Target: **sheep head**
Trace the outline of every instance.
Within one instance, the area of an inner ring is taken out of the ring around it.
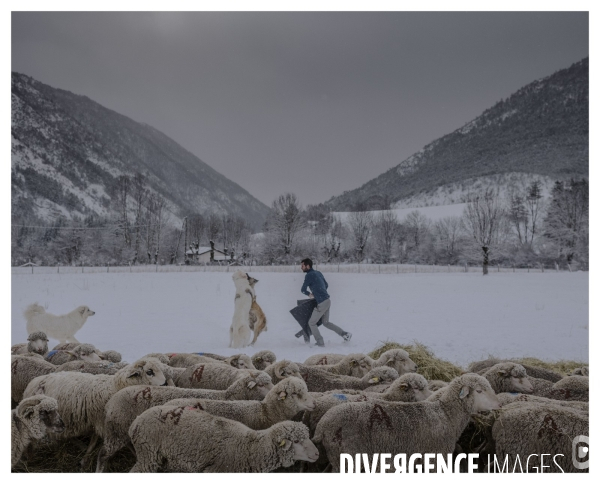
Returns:
[[[290,377],[283,380],[273,387],[270,392],[271,398],[281,403],[291,410],[292,416],[301,411],[312,411],[317,407],[314,399],[309,393],[306,384],[302,379],[295,377]]]
[[[146,358],[138,360],[118,371],[115,376],[117,377],[121,387],[136,385],[144,385],[167,386],[167,380],[161,368],[162,364],[160,361],[154,358]]]
[[[449,386],[451,391],[445,391],[443,398],[452,398],[453,392],[458,392],[458,398],[472,415],[483,412],[499,409],[501,405],[495,393],[487,379],[479,375],[471,373],[466,373],[454,379]]]
[[[54,398],[43,395],[36,395],[28,398],[21,401],[16,410],[18,415],[28,428],[30,432],[35,438],[40,439],[44,437],[47,431],[58,433],[64,432],[65,426],[58,412],[58,403]]]
[[[277,423],[265,431],[273,443],[279,457],[282,467],[290,467],[297,460],[314,462],[319,458],[319,453],[315,445],[310,441],[308,428],[303,424],[299,422],[286,421]]]

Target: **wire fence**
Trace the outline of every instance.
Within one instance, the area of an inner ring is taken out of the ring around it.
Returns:
[[[142,273],[157,272],[166,273],[189,272],[233,272],[240,270],[247,272],[261,272],[286,273],[301,272],[299,265],[234,266],[224,265],[171,265],[91,266],[40,266],[30,265],[11,268],[11,273],[15,275],[19,274],[84,273]],[[482,266],[472,265],[426,265],[404,264],[315,264],[314,268],[324,273],[349,273],[382,274],[431,273],[469,273],[482,272]],[[488,266],[488,272],[505,273],[509,272],[528,273],[559,272],[571,272],[570,265],[565,270],[557,265],[551,267],[540,264],[535,266],[527,267]]]

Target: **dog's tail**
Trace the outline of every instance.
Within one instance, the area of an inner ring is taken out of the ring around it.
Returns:
[[[40,305],[36,303],[33,303],[26,308],[24,312],[24,316],[27,322],[27,330],[28,334],[29,334],[35,331],[32,322],[33,318],[38,315],[45,314],[45,308]]]

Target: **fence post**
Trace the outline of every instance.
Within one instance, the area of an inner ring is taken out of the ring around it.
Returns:
[[[415,274],[417,271],[417,267],[415,263],[414,270]]]
[[[108,263],[107,263],[107,274],[109,271],[110,264]]]
[[[527,269],[528,269],[527,271],[529,274],[530,270],[530,264],[527,264]]]
[[[497,268],[497,272],[500,272],[500,267],[498,263]]]
[[[513,272],[515,272],[515,266],[513,263]]]
[[[559,272],[559,267],[557,262],[555,260],[555,264],[556,272]]]
[[[33,265],[31,266],[32,274],[34,273],[34,266]]]
[[[358,264],[358,273],[360,273],[360,261]],[[33,270],[33,267],[32,268]]]
[[[61,265],[57,264],[57,273],[59,273],[59,270],[60,266]],[[33,270],[33,265],[32,268]],[[32,272],[33,274],[33,271]]]
[[[381,273],[380,266],[380,264],[378,264],[378,269],[379,275]]]
[[[156,264],[156,268],[155,272],[157,272],[158,268],[158,264]]]
[[[567,263],[567,265],[570,273],[571,271],[572,273],[571,268],[571,267],[569,263]],[[32,268],[33,270],[33,267]]]
[[[468,272],[467,263],[465,263],[465,273]]]
[[[544,273],[544,268],[543,264],[540,263],[541,268],[541,272]]]

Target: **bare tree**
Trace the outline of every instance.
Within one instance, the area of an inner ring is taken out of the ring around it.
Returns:
[[[142,211],[147,195],[145,177],[138,171],[134,176],[131,182],[131,191],[135,206],[135,240],[133,265],[137,262],[139,256],[141,236],[140,235],[141,231],[140,230],[142,222]]]
[[[208,218],[205,229],[207,238],[211,241],[216,242],[221,234],[222,226],[221,219],[216,213],[211,213]]]
[[[462,220],[465,229],[479,249],[483,260],[483,275],[488,274],[488,267],[491,253],[501,245],[501,239],[504,234],[505,211],[497,194],[493,189],[487,189],[483,195],[470,196],[464,212]]]
[[[269,232],[275,235],[281,250],[286,257],[293,253],[295,239],[301,229],[307,225],[302,213],[302,208],[295,194],[291,193],[285,193],[273,201],[267,224]]]
[[[325,234],[323,238],[324,245],[323,248],[327,263],[339,257],[342,241],[346,238],[347,234],[346,228],[339,218],[339,217],[332,215],[329,230]]]
[[[393,248],[398,238],[400,226],[397,216],[392,210],[383,210],[375,219],[373,225],[373,236],[376,256],[381,263],[389,263],[392,257]]]
[[[127,206],[130,189],[130,178],[125,175],[120,175],[117,180],[117,193],[116,200],[120,217],[119,224],[121,226],[125,247],[131,247],[131,238],[129,226],[128,213]]]
[[[363,260],[367,243],[371,233],[373,222],[373,216],[372,212],[364,211],[358,212],[351,212],[348,218],[348,222],[351,230],[355,248],[356,257],[359,262]]]
[[[405,236],[407,239],[408,245],[413,249],[418,250],[424,241],[429,232],[430,222],[427,217],[417,210],[414,210],[407,215],[403,223],[404,227]]]
[[[459,252],[459,244],[462,234],[463,229],[460,217],[446,217],[439,220],[434,223],[434,231],[436,236],[437,242],[440,247],[440,251],[448,263],[456,263]]]

